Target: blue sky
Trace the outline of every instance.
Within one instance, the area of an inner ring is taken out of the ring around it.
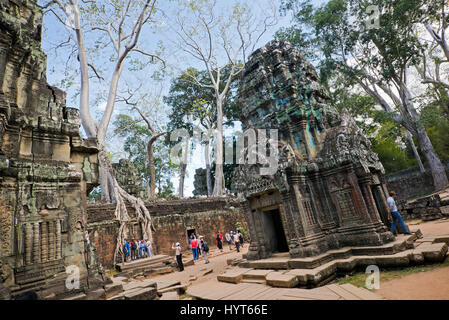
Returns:
[[[174,35],[166,27],[166,20],[156,25],[161,28],[145,29],[140,39],[141,47],[147,51],[156,52],[161,45],[166,49],[161,53],[167,63],[169,75],[162,81],[156,81],[151,78],[152,73],[161,69],[161,65],[157,64],[147,67],[142,71],[125,70],[119,84],[119,91],[129,87],[135,89],[143,84],[142,90],[155,97],[152,101],[159,98],[168,92],[170,81],[180,70],[190,67],[203,68],[199,61],[180,52],[173,45],[168,39]],[[78,109],[79,76],[75,73],[79,66],[76,58],[68,59],[72,50],[69,46],[56,49],[59,44],[68,40],[69,34],[67,30],[57,18],[51,13],[47,13],[44,17],[44,26],[42,48],[48,57],[47,68],[47,81],[51,84],[59,87],[67,92],[67,105]],[[100,33],[87,33],[86,38],[86,43],[89,48],[98,47],[95,52],[89,54],[90,60],[101,73],[106,81],[91,80],[91,112],[99,119],[105,104],[105,97],[108,91],[109,81],[112,65],[110,61],[111,49],[97,42]],[[191,157],[188,166],[188,172],[185,184],[185,195],[190,196],[193,190],[193,177],[196,168],[205,166],[201,153],[197,148]],[[122,148],[123,141],[111,134],[112,123],[109,128],[108,142],[108,150],[116,154],[116,158],[127,157]],[[264,45],[272,39],[275,32],[281,28],[289,25],[291,17],[281,17],[278,24],[267,31],[260,40],[256,48]],[[162,126],[166,121],[169,109],[161,104],[158,109],[153,111],[153,119],[157,125]],[[173,2],[160,2],[168,17],[172,20]],[[116,104],[114,114],[123,113],[131,114],[126,105]],[[254,0],[243,1],[255,8]],[[178,177],[172,177],[175,188],[178,184]],[[275,5],[279,8],[281,0],[274,0]],[[232,2],[221,0],[224,7]],[[228,130],[224,135],[231,135],[233,130]],[[316,3],[321,3],[325,0],[317,0]],[[38,1],[41,5],[44,1]]]

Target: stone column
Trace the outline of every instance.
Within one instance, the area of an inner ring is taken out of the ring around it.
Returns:
[[[41,240],[42,238],[41,245],[41,256],[42,262],[47,262],[48,260],[48,223],[47,221],[43,221],[42,224],[42,233]]]
[[[32,252],[33,232],[32,225],[31,223],[27,223],[26,225],[25,232],[25,264],[27,265],[31,265],[32,261]]]
[[[257,234],[256,227],[252,210],[251,211],[251,206],[248,200],[244,200],[246,201],[242,202],[242,207],[244,211],[245,209],[245,215],[248,221],[248,229],[251,240],[247,254],[248,260],[255,260],[260,258],[259,249],[260,251],[260,245],[259,238]]]
[[[378,210],[373,197],[371,189],[371,177],[367,176],[365,177],[359,178],[359,181],[361,188],[368,210],[368,212],[372,222],[381,222]]]
[[[298,257],[303,255],[303,251],[302,251],[296,228],[299,227],[295,223],[293,215],[290,201],[291,201],[289,192],[282,192],[281,195],[282,202],[282,206],[280,206],[280,212],[284,229],[289,246],[289,252],[292,257]]]
[[[48,248],[49,255],[49,261],[51,261],[55,260],[55,223],[54,221],[50,221],[49,224],[49,245],[48,243],[49,249]]]
[[[33,263],[39,263],[41,262],[40,239],[40,224],[41,223],[37,222],[33,224]]]
[[[61,248],[61,222],[60,220],[56,220],[56,259],[60,260],[62,255]]]

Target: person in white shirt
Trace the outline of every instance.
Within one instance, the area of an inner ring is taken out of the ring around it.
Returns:
[[[175,247],[173,243],[172,245],[172,249],[176,250],[176,258],[178,266],[180,270],[179,270],[180,272],[184,270],[184,268],[182,258],[182,252],[181,247],[179,242],[177,242]]]
[[[400,223],[404,234],[408,235],[412,234],[407,231],[408,230],[404,222],[400,213],[399,213],[395,202],[396,194],[393,190],[389,195],[391,196],[387,198],[387,201],[389,212],[392,216],[393,220],[393,223],[390,230],[393,233],[395,229],[398,222]]]
[[[149,258],[153,257],[152,256],[152,252],[151,248],[152,249],[151,243],[148,239],[145,243],[146,251]]]
[[[231,236],[228,231],[227,233],[226,231],[225,238],[229,246],[230,251],[232,251],[232,245]]]

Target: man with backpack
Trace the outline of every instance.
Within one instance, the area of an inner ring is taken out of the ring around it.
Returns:
[[[135,240],[132,240],[131,245],[131,260],[136,260],[137,258],[137,244]]]
[[[206,261],[205,264],[208,264],[209,262],[208,256],[209,250],[209,248],[206,241],[204,240],[203,236],[200,236],[201,248],[201,253],[203,257]]]

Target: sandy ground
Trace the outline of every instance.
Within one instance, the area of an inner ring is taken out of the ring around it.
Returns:
[[[428,271],[406,275],[400,278],[384,282],[380,284],[380,289],[374,292],[390,300],[449,300],[449,266]],[[419,228],[425,237],[427,235],[449,234],[449,220],[438,220],[434,221],[420,223],[416,225],[417,221],[406,221],[411,231],[415,231]]]
[[[449,267],[444,267],[429,271],[407,275],[400,278],[381,283],[381,288],[374,292],[390,300],[403,300],[407,299],[420,300],[433,300],[440,299],[449,300]],[[212,250],[212,254],[209,264],[205,264],[202,257],[192,266],[187,266],[183,272],[176,272],[164,275],[156,276],[152,278],[163,280],[178,280],[185,284],[189,284],[193,286],[209,281],[212,285],[217,282],[216,276],[231,267],[227,265],[226,259],[241,257],[242,253],[246,253],[248,249],[248,243],[246,243],[244,248],[238,254],[235,249],[231,252],[227,246],[224,247],[224,253],[220,254],[216,248]],[[422,222],[418,220],[407,221],[411,231],[421,230],[424,235],[441,234],[449,234],[449,220],[441,220],[426,222]],[[212,268],[213,272],[203,276],[200,275],[207,268]],[[197,280],[191,280],[191,276],[195,276]]]
[[[211,249],[209,260],[210,264],[205,264],[205,260],[201,256],[199,260],[195,261],[195,265],[191,266],[186,266],[183,272],[176,271],[173,273],[151,277],[151,278],[161,280],[177,280],[184,284],[188,284],[192,275],[198,279],[190,281],[191,287],[207,281],[216,282],[217,275],[222,274],[227,268],[231,268],[227,264],[227,259],[242,257],[242,254],[247,252],[249,244],[245,242],[243,249],[241,247],[240,253],[236,252],[235,247],[231,252],[226,244],[223,249],[223,253],[220,253],[218,249]],[[212,273],[202,276],[205,269],[213,269]]]

